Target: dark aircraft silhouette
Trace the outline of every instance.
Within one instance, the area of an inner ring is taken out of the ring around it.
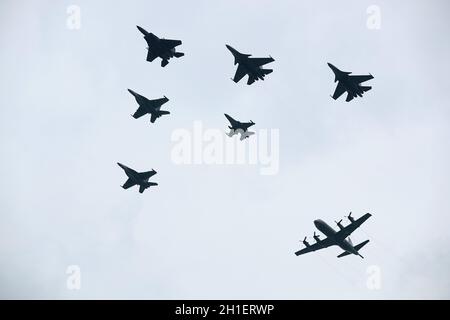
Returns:
[[[329,63],[327,64],[331,68],[335,75],[335,82],[339,82],[332,97],[333,99],[337,99],[345,92],[347,92],[347,96],[346,101],[348,102],[357,96],[362,97],[363,93],[370,90],[373,87],[369,86],[360,86],[361,83],[369,80],[374,78],[371,74],[367,75],[351,75],[350,76],[351,72],[345,72],[340,70],[333,65]]]
[[[127,181],[126,181],[122,187],[122,188],[127,189],[135,185],[139,185],[139,193],[143,193],[145,189],[149,188],[150,186],[154,186],[158,185],[157,183],[148,181],[150,177],[151,177],[157,173],[156,171],[152,169],[152,171],[144,172],[139,173],[132,169],[120,163],[117,163],[125,172],[128,177]]]
[[[256,81],[260,80],[264,80],[265,75],[269,74],[274,71],[271,69],[263,69],[260,67],[274,61],[273,57],[263,58],[254,58],[249,54],[243,54],[239,52],[230,46],[226,45],[233,55],[235,59],[235,65],[239,64],[235,75],[232,80],[237,83],[247,74],[248,78],[247,84],[250,85]]]
[[[254,134],[254,132],[252,132],[248,131],[248,128],[256,124],[252,121],[248,122],[245,123],[237,121],[227,114],[224,114],[225,116],[229,121],[231,125],[232,126],[228,126],[231,131],[228,135],[231,137],[236,134],[241,133],[241,137],[240,139],[241,141],[250,136]]]
[[[162,67],[165,67],[169,62],[168,60],[173,57],[178,58],[184,56],[184,53],[176,52],[175,47],[181,45],[183,41],[177,40],[172,40],[168,39],[160,38],[153,34],[148,32],[139,26],[137,26],[138,30],[143,34],[146,41],[148,45],[148,50],[147,61],[152,62],[155,58],[159,57],[162,59],[161,64]]]
[[[248,130],[248,128],[256,124],[251,120],[250,121],[250,122],[245,123],[237,121],[227,114],[224,114],[225,116],[229,121],[231,125],[232,126],[227,126],[232,130],[238,130],[240,129],[244,131],[244,132]]]
[[[318,235],[314,232],[313,238],[317,242],[311,245],[306,241],[307,237],[304,238],[303,243],[306,247],[294,253],[298,256],[310,252],[336,245],[343,249],[345,251],[336,257],[340,258],[348,255],[353,254],[363,257],[358,251],[370,241],[368,240],[354,246],[349,238],[345,239],[372,215],[368,213],[355,220],[351,215],[351,211],[348,217],[350,224],[345,227],[341,224],[342,219],[338,222],[336,222],[340,230],[336,231],[323,221],[319,219],[314,221],[314,223],[318,230],[327,236],[324,240],[320,240]]]
[[[164,115],[170,114],[169,111],[160,110],[161,106],[170,100],[166,97],[158,99],[150,100],[143,96],[137,93],[130,89],[127,90],[134,96],[136,100],[139,105],[139,107],[136,111],[132,116],[133,118],[137,119],[147,114],[151,114],[150,123],[154,123],[156,119]]]

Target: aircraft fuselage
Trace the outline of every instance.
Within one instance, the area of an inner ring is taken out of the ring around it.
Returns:
[[[318,230],[322,232],[326,236],[334,241],[336,245],[343,249],[343,250],[351,253],[357,255],[359,255],[357,251],[349,241],[336,236],[337,232],[325,222],[319,219],[314,221],[314,224]]]

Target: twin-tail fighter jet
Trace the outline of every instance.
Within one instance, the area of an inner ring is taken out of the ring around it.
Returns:
[[[162,105],[170,100],[165,96],[159,99],[150,100],[143,96],[137,93],[130,89],[127,90],[134,96],[136,100],[139,105],[139,107],[136,111],[132,116],[133,118],[137,119],[147,114],[151,114],[150,122],[153,123],[155,122],[157,118],[161,117],[163,115],[167,115],[171,113],[169,111],[161,110]]]
[[[265,76],[274,71],[271,69],[263,69],[262,66],[269,63],[274,61],[273,57],[263,58],[255,58],[248,54],[243,54],[238,51],[230,46],[226,45],[233,55],[235,60],[234,65],[238,64],[238,67],[234,77],[232,80],[237,83],[246,75],[248,75],[248,79],[247,84],[250,85],[259,80],[264,80]]]
[[[330,63],[327,64],[332,70],[335,75],[335,82],[339,82],[332,97],[333,99],[337,99],[345,92],[347,92],[346,102],[350,101],[357,96],[362,97],[363,93],[370,90],[373,87],[369,86],[362,86],[361,83],[369,80],[374,78],[371,74],[367,75],[351,75],[351,72],[345,72],[340,70]]]
[[[358,251],[370,241],[368,240],[364,241],[358,245],[354,245],[348,237],[354,231],[369,218],[371,217],[371,213],[367,213],[358,219],[352,218],[351,213],[347,217],[350,222],[350,224],[344,227],[342,224],[342,219],[338,222],[336,222],[340,230],[336,231],[323,221],[319,219],[314,221],[315,227],[327,237],[325,239],[321,240],[319,236],[314,232],[313,238],[316,242],[311,245],[307,240],[306,236],[302,242],[306,247],[294,253],[297,255],[297,256],[329,247],[334,245],[338,246],[344,250],[344,252],[338,255],[339,258],[352,254],[357,255],[363,258],[363,256]]]
[[[151,171],[145,172],[138,172],[120,163],[117,163],[125,172],[128,178],[127,180],[122,187],[123,189],[127,189],[133,186],[138,185],[139,185],[139,192],[142,193],[148,188],[151,186],[154,186],[158,185],[157,183],[148,181],[151,177],[157,173],[156,171],[152,169]]]
[[[143,34],[146,41],[148,45],[147,61],[151,62],[158,57],[162,58],[161,65],[164,68],[169,62],[169,60],[173,57],[179,58],[185,55],[184,53],[175,51],[175,47],[176,47],[182,44],[182,40],[173,40],[161,38],[158,37],[152,33],[147,32],[146,30],[139,26],[137,26],[138,30]]]

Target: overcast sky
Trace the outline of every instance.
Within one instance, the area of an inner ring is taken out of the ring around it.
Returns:
[[[4,1],[0,1],[0,146],[0,298],[84,298],[195,299],[199,298],[268,299],[361,299],[450,298],[449,253],[450,194],[449,147],[450,135],[449,86],[450,57],[448,1],[267,1],[261,0],[187,1],[121,1]],[[258,165],[177,165],[171,160],[172,133],[178,129],[192,130],[197,119],[206,128],[225,130],[228,124],[223,113],[255,122],[256,138],[260,129],[279,129],[279,174],[261,175]],[[365,259],[354,256],[335,258],[342,250],[335,247],[298,257],[294,255],[305,235],[312,236],[314,219],[321,218],[331,225],[350,211],[357,217],[369,211],[374,216],[351,236],[354,244],[370,238],[370,243],[361,251]],[[236,69],[225,43],[254,56],[272,56],[274,72],[251,86],[230,81]],[[349,103],[329,98],[335,88],[334,77],[326,62],[357,74],[373,73],[372,90]],[[163,37],[183,40],[179,50],[187,54],[161,69],[159,59],[146,63],[146,44],[136,25]],[[136,120],[129,116],[138,108],[127,87],[152,99],[166,95],[170,100],[164,107],[172,113],[150,125],[148,117]],[[160,184],[139,194],[136,188],[122,190],[126,175],[115,163],[119,161],[142,172],[153,168],[159,172],[152,179]],[[66,268],[72,264],[81,268],[81,290],[68,290]],[[77,5],[81,10],[80,30],[67,28],[67,7]],[[367,28],[368,8],[375,4],[380,10],[380,30]],[[376,269],[380,286],[366,285]]]

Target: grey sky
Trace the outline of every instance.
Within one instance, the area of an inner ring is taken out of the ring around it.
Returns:
[[[230,0],[219,1],[125,1],[114,5],[109,1],[1,1],[0,6],[1,163],[0,170],[0,298],[142,298],[165,299],[188,298],[276,298],[293,299],[328,298],[359,299],[450,298],[449,171],[450,114],[448,105],[450,57],[448,1],[293,1]],[[225,129],[224,111],[244,120],[253,119],[257,128],[280,129],[280,170],[278,175],[262,176],[256,166],[202,166],[173,164],[170,157],[172,131],[181,128],[192,129],[194,120],[202,120],[205,127]],[[352,210],[356,217],[368,211],[374,215],[352,237],[354,244],[368,238],[372,241],[363,249],[364,260],[354,256],[336,259],[341,250],[333,248],[297,258],[294,254],[304,236],[314,232],[313,220],[320,217],[330,224]],[[252,86],[230,81],[236,69],[226,43],[243,52],[261,56],[272,55],[276,61],[270,65],[274,72]],[[356,74],[373,73],[372,90],[350,103],[330,99],[335,87],[327,61]],[[168,38],[181,39],[184,57],[172,60],[166,68],[146,62],[146,45],[136,25]],[[167,109],[172,113],[150,126],[148,119],[132,120],[136,105],[127,87],[151,98],[170,97]],[[136,189],[124,190],[119,187],[126,179],[117,161],[139,170],[156,169],[159,186],[140,195]],[[71,291],[66,288],[66,267],[79,264],[82,275],[82,290]],[[68,30],[66,8],[73,3],[81,8],[81,30]],[[381,30],[369,30],[366,25],[368,6],[376,4],[381,10]],[[374,265],[381,268],[381,290],[367,289],[367,267]]]

